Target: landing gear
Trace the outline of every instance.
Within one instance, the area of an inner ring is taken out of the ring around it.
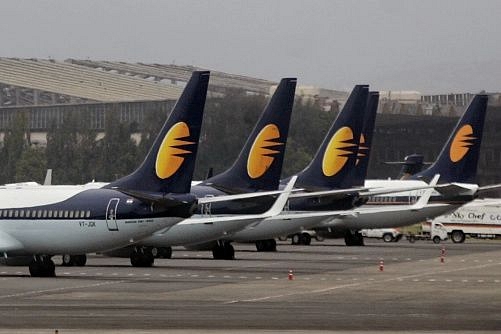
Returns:
[[[310,245],[311,243],[311,237],[309,233],[304,232],[302,233],[297,233],[292,236],[292,245]]]
[[[134,248],[130,255],[130,261],[132,266],[135,267],[152,267],[154,263],[154,257],[151,248]]]
[[[270,239],[266,240],[259,240],[255,242],[257,251],[260,252],[274,252],[277,250],[276,245],[276,241],[273,239]]]
[[[364,240],[362,234],[358,231],[353,231],[349,230],[351,231],[346,231],[344,239],[345,239],[345,242],[346,246],[364,246]]]
[[[172,258],[172,248],[170,247],[158,247],[160,248],[156,248],[156,251],[155,258],[159,258],[168,259]]]
[[[215,259],[233,260],[235,258],[235,254],[233,246],[229,242],[221,241],[219,242],[218,242],[216,246],[212,249],[213,257]]]
[[[37,254],[29,265],[29,272],[32,277],[55,277],[55,263],[51,260],[50,256],[39,256]]]
[[[75,255],[63,254],[62,259],[62,266],[85,266],[87,258],[85,254],[81,255]]]

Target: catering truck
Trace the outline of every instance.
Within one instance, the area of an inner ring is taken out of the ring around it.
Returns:
[[[441,223],[445,228],[451,239],[454,243],[463,243],[467,236],[474,238],[496,238],[501,236],[501,199],[477,199],[461,207],[455,211],[449,214],[437,217],[434,219],[423,224],[423,229],[429,229],[432,223]]]

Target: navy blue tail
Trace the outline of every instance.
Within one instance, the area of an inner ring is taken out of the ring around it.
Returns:
[[[459,121],[454,130],[435,163],[427,169],[413,176],[413,178],[420,178],[431,179],[436,174],[440,174],[439,183],[459,182],[466,183],[474,183],[476,175],[482,137],[488,97],[487,95],[476,95]]]
[[[278,188],[288,134],[295,93],[297,78],[285,78],[281,81],[271,99],[267,105],[234,164],[229,169],[222,173],[205,180],[202,184],[214,187],[230,193],[249,192],[260,190],[273,190]]]
[[[379,92],[369,92],[369,95],[364,116],[364,123],[360,139],[357,158],[353,172],[353,186],[363,186],[367,175],[369,163],[376,117],[379,99]]]
[[[357,85],[353,90],[345,105],[334,122],[312,161],[299,175],[295,186],[311,190],[321,189],[350,188],[354,186],[354,179],[352,170],[356,162],[360,137],[364,121],[364,113],[368,97],[368,85]]]
[[[196,157],[210,72],[206,71],[195,71],[192,75],[183,92],[155,140],[152,147],[140,167],[131,174],[109,184],[108,188],[116,187],[121,189],[168,193],[188,193],[190,190]]]

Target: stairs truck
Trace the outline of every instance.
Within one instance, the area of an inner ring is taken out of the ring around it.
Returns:
[[[488,238],[493,239],[501,236],[501,199],[492,199],[477,199],[461,207],[455,211],[449,214],[437,217],[434,219],[423,224],[423,230],[429,229],[432,223],[439,223],[443,225],[451,239],[455,243],[463,243],[467,237],[474,238]]]

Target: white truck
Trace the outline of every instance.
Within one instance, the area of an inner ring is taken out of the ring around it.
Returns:
[[[423,229],[429,229],[432,223],[439,223],[444,226],[454,243],[461,243],[465,241],[466,236],[474,238],[495,238],[501,236],[501,199],[490,198],[492,199],[477,199],[461,207],[455,211],[449,214],[437,217],[431,221],[423,224]]]
[[[428,223],[430,224],[422,223],[419,233],[406,233],[406,237],[409,242],[413,243],[417,240],[430,240],[437,244],[448,239],[448,234],[446,229],[443,224],[435,222]]]

